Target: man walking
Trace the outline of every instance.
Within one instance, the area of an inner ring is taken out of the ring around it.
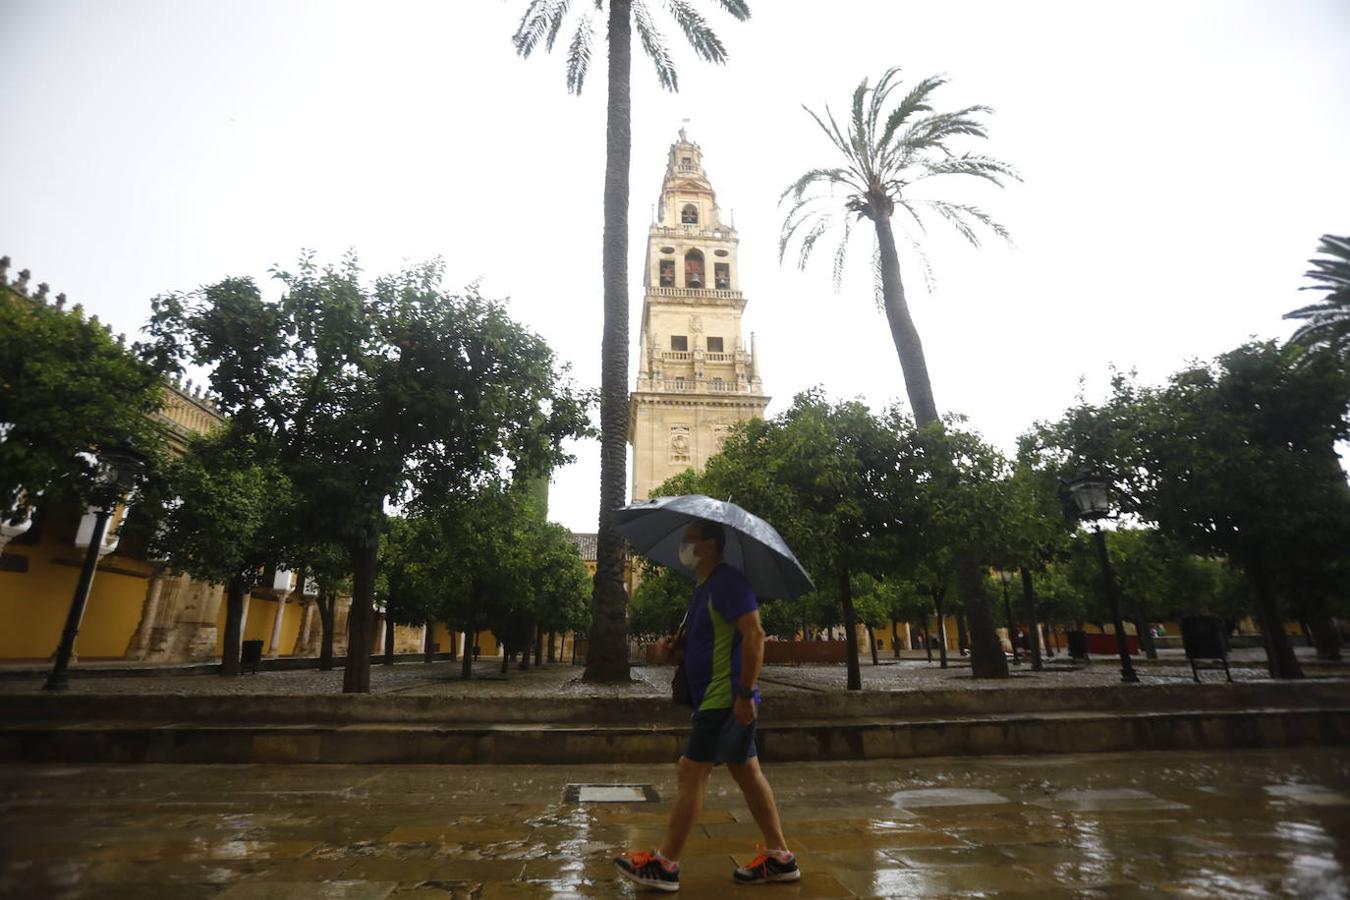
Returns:
[[[685,622],[684,664],[694,711],[690,736],[678,761],[678,791],[663,844],[649,852],[624,853],[613,862],[623,876],[644,886],[667,891],[679,890],[679,858],[700,812],[709,776],[714,765],[726,763],[763,835],[765,849],[748,864],[734,869],[734,881],[746,884],[798,881],[800,874],[795,857],[787,848],[773,794],[759,766],[754,738],[758,699],[756,684],[762,665],[765,635],[760,620],[757,598],[743,574],[721,560],[726,540],[722,525],[702,519],[686,529],[680,551],[681,562],[694,571],[697,583]],[[662,654],[668,662],[673,651],[670,638],[662,642]]]

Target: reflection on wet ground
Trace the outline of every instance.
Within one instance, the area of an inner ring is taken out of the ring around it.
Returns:
[[[275,766],[41,766],[7,766],[0,777],[0,897],[217,897],[223,900],[334,898],[628,896],[632,888],[614,881],[608,860],[617,849],[650,847],[663,832],[666,803],[574,803],[563,800],[567,784],[652,784],[663,799],[673,793],[673,767],[654,770],[636,766],[477,767]],[[1350,756],[1342,748],[1291,751],[1174,753],[784,764],[766,767],[805,873],[800,884],[773,886],[773,897],[925,897],[1022,895],[1042,897],[1243,896],[1350,897]],[[729,776],[715,773],[706,806],[683,862],[682,895],[701,898],[738,890],[731,882],[731,859],[753,856],[757,833]]]

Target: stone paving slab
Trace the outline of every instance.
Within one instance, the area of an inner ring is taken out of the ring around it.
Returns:
[[[432,766],[17,766],[0,768],[0,896],[45,898],[166,897],[302,900],[306,898],[490,898],[633,897],[632,887],[615,879],[609,860],[617,850],[646,848],[659,840],[674,784],[673,766],[614,766],[457,768]],[[1044,897],[1271,896],[1334,898],[1350,896],[1350,757],[1334,748],[1270,752],[1167,753],[767,765],[789,837],[805,871],[802,883],[769,888],[775,898],[1011,896]],[[756,832],[730,777],[718,770],[683,862],[684,897],[735,896],[730,866],[753,855]],[[568,783],[650,783],[662,802],[578,804],[563,799]]]

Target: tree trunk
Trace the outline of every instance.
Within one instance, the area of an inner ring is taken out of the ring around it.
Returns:
[[[1318,660],[1333,661],[1340,661],[1342,657],[1340,637],[1334,622],[1327,609],[1323,596],[1315,590],[1300,589],[1295,592],[1295,600],[1307,624]]]
[[[461,676],[462,680],[471,680],[473,676],[473,661],[474,655],[473,650],[475,643],[475,633],[470,630],[471,625],[463,630],[464,644],[461,663]]]
[[[964,614],[959,614],[955,616],[958,630],[958,652],[968,651],[969,647],[969,631]]]
[[[321,625],[321,643],[319,661],[319,671],[331,671],[333,667],[335,623],[336,591],[326,587],[321,587],[316,599]]]
[[[895,619],[891,619],[891,628],[893,643],[893,656],[896,660],[900,658],[900,640],[898,635],[897,622]]]
[[[964,552],[957,555],[955,563],[955,572],[957,587],[969,621],[971,645],[971,664],[973,676],[979,678],[1000,678],[1009,677],[1008,662],[996,632],[993,618],[984,589],[984,576],[978,561],[972,556]]]
[[[1036,597],[1033,585],[1033,578],[1028,568],[1024,564],[1020,569],[1027,616],[1029,620],[1028,629],[1031,637],[1032,671],[1043,671],[1043,663],[1041,649],[1041,629],[1038,621]]]
[[[555,631],[549,630],[547,637],[547,662],[551,664],[557,662],[556,647],[556,639],[557,635]]]
[[[372,539],[351,546],[351,560],[353,576],[353,590],[348,622],[348,643],[343,685],[343,693],[370,693],[370,668],[373,639],[373,603],[379,544]]]
[[[1283,627],[1277,600],[1269,574],[1261,560],[1247,566],[1248,575],[1258,598],[1257,611],[1268,659],[1268,666],[1271,677],[1278,679],[1303,679],[1303,672]]]
[[[930,665],[933,661],[932,644],[932,636],[929,630],[929,622],[926,615],[923,624],[923,641],[927,657],[927,661]]]
[[[385,642],[383,657],[383,664],[387,666],[394,666],[394,648],[395,624],[391,615],[386,610],[384,631],[385,633]]]
[[[1145,654],[1146,658],[1156,660],[1158,656],[1156,647],[1147,621],[1140,612],[1133,621],[1141,648]]]
[[[509,665],[512,653],[511,646],[509,641],[501,641],[502,659],[500,672],[503,676],[507,675],[509,670]]]
[[[241,669],[240,662],[241,658],[242,624],[247,591],[241,578],[235,577],[230,580],[226,587],[226,614],[220,673],[223,676],[239,676]]]
[[[868,633],[871,653],[872,663],[875,666],[879,665],[878,653],[876,640],[874,632],[870,625],[864,623]]]
[[[861,678],[856,629],[856,621],[851,590],[851,579],[847,567],[841,567],[839,577],[839,587],[841,604],[843,608],[844,626],[847,645],[847,689],[853,691],[861,691]]]
[[[943,612],[942,605],[945,598],[945,589],[938,588],[932,591],[931,595],[933,600],[937,623],[938,645],[940,657],[940,668],[948,668],[947,639],[945,625],[945,616]]]
[[[425,663],[434,663],[436,650],[434,638],[435,636],[435,627],[433,622],[427,621],[425,626],[423,646]]]
[[[536,623],[534,630],[534,665],[537,667],[541,666],[543,661],[543,647],[544,633]]]
[[[629,0],[611,0],[608,23],[608,96],[602,251],[603,315],[601,393],[601,452],[600,507],[597,543],[597,570],[593,582],[592,614],[584,681],[613,684],[630,681],[627,646],[626,593],[623,582],[623,542],[614,525],[614,513],[625,502],[629,402],[628,383],[628,293],[627,274],[629,185],[631,146],[631,29]]]

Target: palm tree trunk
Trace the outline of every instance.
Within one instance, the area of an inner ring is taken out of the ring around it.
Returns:
[[[902,369],[907,393],[917,426],[921,427],[940,422],[920,338],[907,306],[890,217],[879,215],[874,221],[880,255],[884,305],[893,340]],[[979,562],[972,554],[962,553],[957,556],[957,577],[961,598],[967,609],[971,628],[971,650],[972,672],[975,677],[1007,677],[1007,663],[994,629],[994,624],[983,589]]]
[[[602,272],[604,312],[601,385],[601,462],[600,507],[597,546],[597,571],[593,581],[592,617],[584,678],[585,682],[628,682],[626,595],[623,583],[623,543],[614,526],[613,514],[625,501],[628,416],[628,308],[627,275],[629,183],[631,148],[631,25],[629,0],[611,0],[608,25],[608,90]]]
[[[901,367],[909,400],[918,426],[922,427],[940,421],[933,394],[920,337],[908,309],[890,219],[886,216],[878,216],[874,221],[880,252],[884,307]]]
[[[385,633],[385,643],[383,657],[383,664],[387,666],[394,666],[394,657],[395,621],[387,608],[385,615],[384,631]]]
[[[893,656],[896,660],[900,658],[900,639],[898,634],[897,621],[891,618],[891,629],[893,645]]]

